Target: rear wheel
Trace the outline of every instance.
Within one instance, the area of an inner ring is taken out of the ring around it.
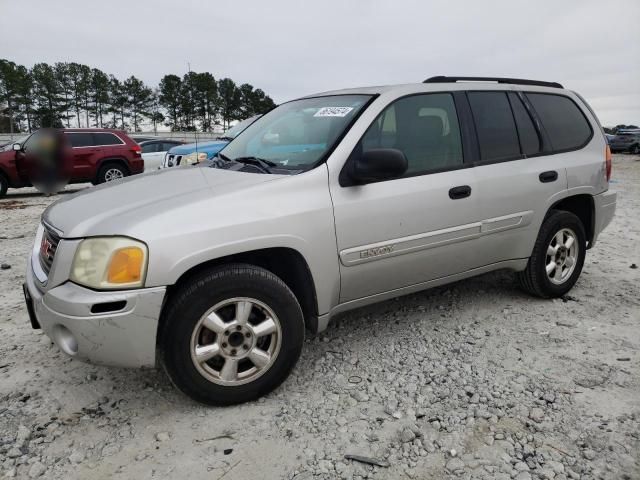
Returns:
[[[568,292],[576,282],[582,270],[586,252],[586,237],[583,225],[579,218],[572,213],[564,211],[553,211],[545,220],[542,225],[531,256],[525,270],[518,275],[521,286],[529,293],[544,298],[560,297]]]
[[[237,264],[217,268],[196,276],[178,292],[166,307],[165,325],[161,342],[163,365],[175,385],[194,400],[213,405],[229,405],[251,400],[270,392],[285,380],[300,356],[304,338],[304,322],[302,312],[295,296],[282,280],[268,271],[251,265]]]
[[[630,148],[629,152],[636,155],[640,153],[640,147],[637,143],[636,145],[634,145]]]
[[[128,172],[125,167],[120,164],[116,163],[107,163],[100,168],[97,179],[98,184],[112,181],[121,179],[127,176]]]
[[[6,195],[9,186],[7,178],[1,173],[0,174],[0,197],[2,197]]]

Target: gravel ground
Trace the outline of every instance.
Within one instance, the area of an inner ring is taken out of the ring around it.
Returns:
[[[511,273],[499,272],[353,311],[337,319],[324,334],[307,339],[300,363],[283,387],[258,401],[236,407],[210,408],[194,403],[176,391],[161,371],[126,370],[88,365],[64,357],[40,331],[30,329],[21,291],[25,262],[42,209],[57,197],[46,198],[25,190],[14,191],[0,202],[0,262],[12,267],[0,271],[0,476],[26,478],[176,478],[205,479],[421,478],[553,479],[640,478],[640,270],[633,265],[640,265],[640,157],[615,155],[613,188],[619,191],[617,216],[588,255],[580,281],[566,298],[543,302],[518,291]],[[368,457],[375,465],[344,457],[352,455]]]

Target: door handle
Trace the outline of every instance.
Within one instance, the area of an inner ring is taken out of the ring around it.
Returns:
[[[557,171],[546,171],[539,174],[539,180],[543,183],[548,183],[557,180],[558,176],[558,175]]]
[[[465,198],[470,196],[471,192],[471,187],[467,185],[463,185],[463,186],[454,187],[449,190],[449,197],[453,200]]]

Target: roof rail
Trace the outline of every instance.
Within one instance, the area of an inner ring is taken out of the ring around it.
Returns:
[[[468,77],[446,76],[435,76],[427,79],[422,83],[451,83],[461,81],[465,81],[492,82],[509,84],[526,85],[539,86],[557,88],[565,88],[559,83],[524,79],[497,77]]]

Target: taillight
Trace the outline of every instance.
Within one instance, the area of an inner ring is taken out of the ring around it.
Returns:
[[[609,145],[606,145],[605,154],[605,161],[606,179],[608,183],[611,177],[612,167],[612,154]]]
[[[140,145],[137,144],[133,146],[132,149],[133,152],[138,155],[141,155],[141,149]]]

